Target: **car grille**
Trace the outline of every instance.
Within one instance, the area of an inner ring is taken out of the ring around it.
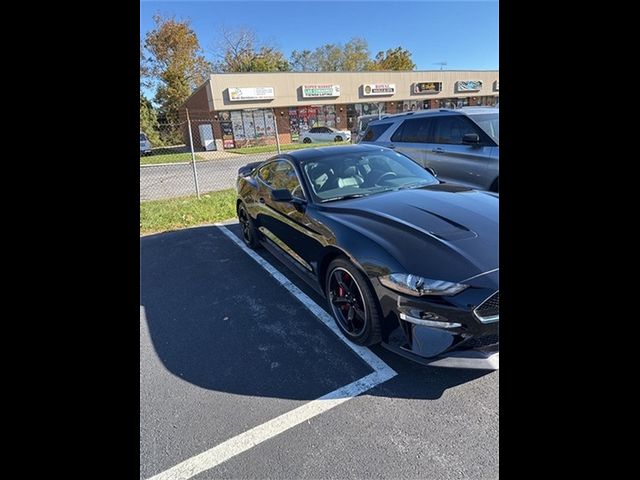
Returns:
[[[469,348],[479,348],[491,345],[498,344],[499,342],[499,334],[493,334],[491,335],[487,335],[473,338],[469,340],[464,343],[464,347]]]
[[[498,320],[499,316],[499,290],[486,300],[478,307],[474,311],[477,317],[484,323]]]

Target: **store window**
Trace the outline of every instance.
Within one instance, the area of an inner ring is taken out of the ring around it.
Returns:
[[[275,137],[275,121],[271,109],[257,109],[253,110],[246,110],[226,112],[220,112],[221,128],[223,135],[223,140],[225,148],[238,148],[254,142],[262,138]]]
[[[405,112],[421,110],[430,108],[430,100],[426,99],[427,100],[415,100],[397,101],[397,109],[398,113]]]
[[[309,106],[299,107],[297,109],[290,109],[290,117],[293,110],[295,116],[297,119],[297,136],[301,132],[307,131],[315,127],[336,127],[336,113],[334,105],[324,105],[320,106]]]
[[[446,108],[450,109],[461,108],[469,105],[469,98],[446,98],[442,99],[437,99],[438,104],[437,108]]]
[[[360,116],[367,115],[383,114],[387,112],[386,102],[380,102],[378,103],[370,103],[348,104],[347,107],[347,128],[352,132],[356,132],[358,128],[358,123],[357,121]]]

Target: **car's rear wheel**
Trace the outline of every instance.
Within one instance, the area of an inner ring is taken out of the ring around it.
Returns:
[[[365,276],[350,262],[343,258],[337,258],[328,266],[325,288],[330,307],[337,325],[345,336],[355,343],[366,346],[376,344],[381,341],[381,316],[379,304]]]
[[[303,139],[303,143],[310,143],[313,141],[309,138],[307,137]]]
[[[259,245],[257,238],[257,233],[255,227],[251,218],[246,210],[246,207],[241,203],[238,207],[237,212],[242,234],[243,239],[246,245],[255,250]]]
[[[342,142],[343,140],[344,139],[340,136],[336,136],[334,140],[336,142]]]

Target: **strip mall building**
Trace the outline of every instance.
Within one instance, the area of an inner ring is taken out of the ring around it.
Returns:
[[[192,124],[205,126],[210,123],[214,141],[208,142],[214,150],[231,149],[250,144],[274,142],[276,124],[280,143],[298,142],[300,132],[316,126],[327,126],[355,132],[359,115],[390,113],[433,108],[453,108],[478,105],[496,105],[499,95],[499,71],[448,71],[326,72],[294,72],[214,74],[189,97],[182,107],[181,117],[186,118],[187,109]]]

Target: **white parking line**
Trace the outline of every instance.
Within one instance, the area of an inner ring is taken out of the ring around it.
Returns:
[[[351,343],[340,331],[330,315],[263,258],[248,247],[223,225],[217,224],[218,228],[270,274],[334,333],[339,338],[372,368],[374,372],[362,378],[236,436],[200,454],[190,458],[152,477],[148,480],[185,480],[212,468],[233,457],[269,439],[341,404],[388,380],[398,374],[394,370],[368,349]]]

